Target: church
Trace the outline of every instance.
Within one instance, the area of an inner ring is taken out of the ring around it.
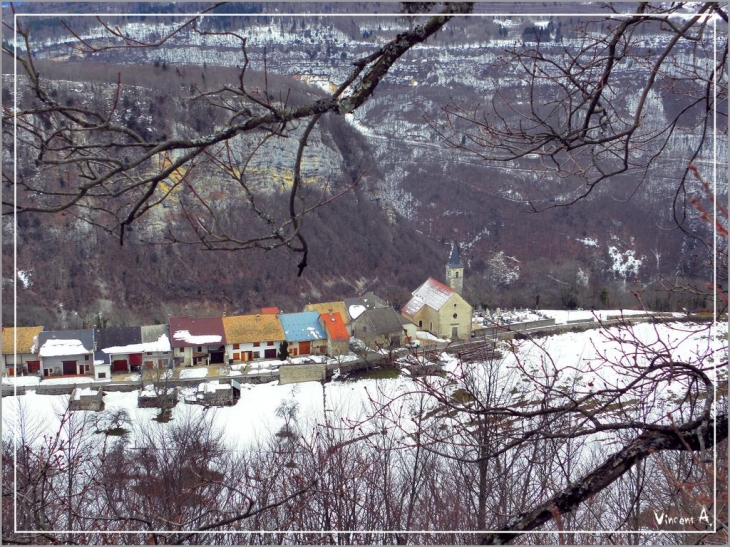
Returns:
[[[402,315],[417,325],[420,330],[425,330],[441,338],[448,338],[452,340],[465,339],[471,337],[472,321],[472,308],[462,297],[464,268],[460,256],[458,244],[454,244],[446,268],[446,285],[431,277],[412,293],[412,297],[401,309]]]

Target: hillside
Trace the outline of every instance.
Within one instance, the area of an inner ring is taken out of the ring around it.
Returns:
[[[195,199],[176,190],[134,226],[123,248],[107,233],[62,212],[52,215],[23,214],[18,218],[18,268],[29,278],[18,286],[19,323],[74,327],[91,322],[100,311],[115,324],[163,321],[172,313],[199,315],[249,311],[265,304],[292,311],[310,301],[346,297],[371,289],[397,305],[428,276],[441,277],[450,242],[459,241],[466,264],[465,294],[473,304],[492,306],[631,306],[635,291],[643,291],[650,308],[706,308],[708,301],[654,290],[665,279],[704,283],[711,275],[702,243],[676,229],[675,218],[683,219],[684,229],[707,239],[708,231],[691,209],[676,209],[677,174],[690,160],[687,150],[699,137],[692,123],[678,124],[659,163],[611,178],[572,207],[549,208],[585,191],[578,179],[553,177],[543,164],[528,157],[511,162],[486,162],[463,148],[450,146],[442,138],[453,136],[445,109],[458,107],[482,115],[484,105],[507,96],[517,109],[529,103],[524,84],[505,57],[537,19],[496,16],[453,20],[446,30],[400,59],[372,99],[345,118],[326,116],[314,131],[304,159],[304,197],[310,205],[359,181],[356,189],[306,218],[303,232],[310,246],[309,268],[297,279],[297,257],[283,251],[214,252],[169,242],[168,235],[190,232],[182,213]],[[180,33],[159,48],[113,49],[82,56],[70,49],[76,40],[53,19],[39,19],[34,34],[39,70],[57,97],[81,108],[111,108],[119,74],[122,91],[116,117],[150,139],[203,135],[226,122],[225,111],[190,96],[235,82],[242,59],[240,45],[226,36]],[[265,87],[270,95],[295,106],[321,95],[346,77],[353,61],[415,23],[402,17],[369,17],[358,4],[348,8],[352,17],[256,15],[251,4],[239,15],[205,18],[210,33],[234,32],[247,38],[248,85]],[[237,161],[244,162],[247,150],[256,151],[247,165],[247,181],[271,210],[283,215],[282,195],[290,185],[297,138],[271,139],[258,149],[255,137],[241,136],[236,142]],[[205,166],[189,173],[191,184],[238,235],[253,233],[238,185]],[[173,24],[168,18],[107,16],[137,40],[163,35]],[[579,18],[558,15],[549,15],[553,39],[543,46],[549,55],[577,45]],[[668,89],[661,89],[651,96],[645,130],[657,130],[684,104]],[[69,179],[53,178],[35,168],[20,145],[19,175],[62,191]],[[9,297],[13,279],[11,218],[3,219],[3,296]],[[633,109],[631,87],[643,68],[637,64],[620,73],[625,94],[617,100],[617,109]],[[104,43],[104,32],[93,19],[70,19],[81,37],[90,43]],[[636,51],[648,55],[665,40],[658,27],[637,38]],[[3,96],[12,99],[11,63],[3,63]],[[553,91],[547,84],[536,90],[537,102],[547,101]],[[19,105],[33,104],[20,81]],[[703,192],[694,180],[684,186],[689,195]],[[680,67],[691,59],[687,50],[672,61]],[[296,5],[281,4],[269,8],[296,12]],[[719,164],[726,164],[726,146],[719,146]],[[11,322],[11,310],[3,308],[3,323]],[[726,199],[726,185],[719,186],[719,199]],[[158,158],[160,167],[177,157]],[[531,203],[544,211],[530,213]],[[649,147],[639,157],[652,157]],[[705,154],[698,163],[713,160]]]

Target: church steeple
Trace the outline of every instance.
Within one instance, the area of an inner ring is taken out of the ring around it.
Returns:
[[[464,268],[461,261],[458,243],[455,242],[452,246],[450,257],[446,267],[446,279],[447,283],[453,290],[459,294],[462,294],[463,284],[463,276]]]

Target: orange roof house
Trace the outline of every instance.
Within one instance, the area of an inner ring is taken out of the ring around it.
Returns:
[[[334,302],[329,302],[313,304],[309,304],[305,306],[305,311],[316,311],[323,315],[330,313],[339,313],[346,326],[350,325],[350,321],[344,301],[336,301]]]
[[[350,336],[348,332],[343,319],[340,313],[334,312],[332,313],[320,314],[320,319],[324,326],[329,340],[334,341],[342,341],[346,340],[349,341]]]
[[[323,325],[327,336],[327,350],[330,355],[343,355],[348,352],[350,335],[341,313],[336,312],[320,313],[320,321]]]

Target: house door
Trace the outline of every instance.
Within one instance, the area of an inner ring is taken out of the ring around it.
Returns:
[[[128,372],[129,370],[127,360],[123,359],[119,360],[114,360],[112,364],[112,371],[115,372]]]
[[[28,361],[27,364],[29,373],[38,373],[40,370],[40,361]]]
[[[299,342],[299,354],[302,355],[307,355],[311,353],[311,344],[310,340],[305,342]]]
[[[276,349],[266,349],[264,352],[264,357],[268,359],[275,359],[276,357]]]
[[[73,375],[77,374],[77,361],[62,361],[63,375]]]
[[[452,339],[457,339],[458,337],[458,326],[452,326]]]
[[[225,346],[217,349],[210,351],[210,364],[224,364]]]

